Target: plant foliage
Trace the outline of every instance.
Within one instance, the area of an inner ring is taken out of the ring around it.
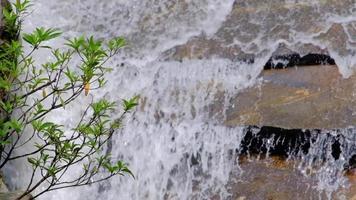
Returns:
[[[93,37],[79,37],[68,40],[65,49],[56,49],[46,45],[46,41],[60,37],[61,33],[58,29],[40,27],[29,33],[20,34],[21,24],[31,4],[28,0],[18,0],[10,6],[3,9],[3,14],[6,28],[3,34],[5,38],[0,45],[0,145],[0,169],[4,167],[9,161],[25,157],[32,168],[32,175],[24,192],[19,199],[36,190],[35,198],[46,192],[64,188],[81,186],[103,181],[113,176],[128,174],[134,177],[126,164],[122,161],[112,162],[111,156],[100,153],[104,146],[120,126],[122,120],[126,114],[137,106],[138,96],[123,101],[123,112],[116,120],[112,115],[116,112],[117,107],[116,103],[103,99],[96,102],[91,102],[78,120],[78,124],[69,131],[60,124],[46,120],[46,116],[56,110],[64,109],[81,95],[87,95],[93,90],[102,88],[106,83],[104,75],[112,70],[104,66],[106,62],[120,51],[127,44],[123,37],[114,38],[106,43]],[[43,49],[51,52],[52,59],[41,64],[35,61],[33,54],[37,49]],[[65,175],[73,165],[82,165],[82,171],[78,176],[68,179]],[[34,151],[14,156],[14,151],[27,144],[34,145]],[[24,50],[26,45],[30,47],[29,53]],[[74,62],[79,59],[80,63]],[[20,42],[22,38],[24,45]]]

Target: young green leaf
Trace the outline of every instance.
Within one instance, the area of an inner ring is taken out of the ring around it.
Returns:
[[[21,13],[25,11],[31,6],[33,5],[29,3],[31,2],[29,0],[19,1],[21,0],[16,0],[15,4],[14,2],[13,4],[15,8],[18,13]]]
[[[46,29],[42,27],[38,28],[36,28],[32,33],[28,34],[23,34],[23,38],[24,40],[35,48],[38,48],[41,43],[55,38],[61,35],[61,32],[56,29],[51,29],[53,28]]]
[[[136,96],[128,100],[123,99],[123,103],[124,111],[127,112],[129,111],[138,105],[138,102],[139,96]]]

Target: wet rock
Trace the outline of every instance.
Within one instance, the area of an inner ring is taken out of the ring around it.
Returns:
[[[8,192],[8,189],[3,180],[2,174],[0,177],[0,193]]]
[[[354,26],[350,24],[333,23],[330,27],[325,27],[325,23],[320,23],[325,20],[325,16],[320,15],[320,11],[327,13],[341,14],[345,14],[345,8],[350,7],[355,3],[351,1],[335,1],[327,3],[320,1],[317,6],[308,3],[300,2],[268,1],[262,2],[259,0],[248,0],[246,1],[235,1],[232,10],[216,33],[210,36],[202,34],[191,39],[184,44],[175,47],[165,52],[162,57],[167,60],[197,59],[218,57],[244,61],[250,59],[254,54],[258,54],[273,49],[272,44],[279,40],[283,48],[279,48],[272,54],[276,55],[296,53],[305,55],[310,53],[319,54],[328,54],[328,49],[332,49],[341,55],[347,55],[350,51],[349,45],[354,45],[351,41],[353,40]],[[300,37],[294,37],[301,32]],[[299,39],[305,36],[305,40]],[[318,46],[315,42],[322,44]],[[309,41],[314,39],[314,43]],[[293,19],[292,23],[289,19]]]
[[[327,44],[334,49],[337,49],[339,54],[342,55],[347,55],[352,53],[347,47],[348,43],[344,42],[347,41],[348,41],[348,36],[344,28],[341,24],[334,23],[328,30],[326,33],[324,33],[320,34],[317,38],[322,41],[322,42]]]
[[[337,22],[327,27],[321,21],[325,21],[325,16],[320,16],[320,10],[337,15],[346,15],[344,9],[354,4],[352,0],[338,1],[319,1],[318,6],[302,2],[282,2],[277,0],[262,2],[258,0],[249,0],[245,1],[235,1],[232,10],[216,33],[212,35],[202,34],[192,38],[187,42],[177,46],[163,53],[161,59],[166,60],[181,60],[222,58],[250,63],[254,63],[255,56],[263,55],[267,52],[272,53],[272,58],[267,62],[265,69],[276,68],[283,68],[287,66],[326,65],[335,65],[335,60],[328,56],[331,51],[341,56],[353,55],[350,48],[353,44],[354,26],[350,23],[342,24]],[[355,75],[347,79],[343,79],[336,66],[321,66],[277,71],[265,71],[260,75],[264,80],[262,84],[245,90],[231,99],[231,104],[226,114],[225,124],[230,126],[243,125],[278,126],[285,128],[343,128],[356,124],[356,80]],[[288,62],[284,65],[274,61],[287,57],[284,55],[297,55],[286,58]],[[221,110],[221,102],[215,102],[211,110]],[[294,35],[300,33],[311,40],[302,40]],[[281,41],[273,52],[269,52],[271,47],[277,41]],[[340,71],[345,75],[345,69],[349,66],[343,66]],[[351,71],[352,66],[348,67],[347,73]],[[294,22],[285,21],[292,18]]]
[[[224,58],[232,60],[237,60],[238,55],[242,59],[248,60],[249,58],[253,58],[252,54],[245,53],[236,45],[227,46],[217,40],[213,39],[209,39],[204,35],[197,37],[193,38],[183,45],[179,45],[163,53],[162,59],[167,60],[176,60],[180,61],[190,59],[205,59],[215,57]]]
[[[310,67],[302,67],[283,70],[270,70],[264,71],[261,75],[263,82],[259,85],[248,89],[242,92],[231,100],[230,106],[227,110],[225,124],[229,126],[246,125],[271,126],[287,128],[324,129],[344,128],[356,124],[356,76],[345,79],[339,74],[336,66],[312,66]]]
[[[325,191],[321,191],[311,185],[316,185],[317,180],[311,176],[305,176],[299,171],[294,168],[298,165],[298,160],[288,160],[278,157],[270,157],[263,159],[252,157],[241,157],[239,162],[240,166],[244,173],[238,178],[238,181],[232,181],[229,185],[230,189],[229,191],[232,195],[232,199],[238,199],[242,197],[246,199],[261,200],[272,200],[291,199],[295,200],[316,199],[328,199],[328,195]],[[351,182],[351,187],[347,188],[341,188],[331,194],[331,199],[339,200],[346,199],[352,199],[356,194],[355,186],[354,182]],[[231,179],[234,179],[232,174]]]
[[[22,191],[14,191],[16,192],[0,193],[0,200],[15,200],[24,192]],[[23,200],[31,200],[32,198],[32,196],[30,195],[28,195],[20,199]]]

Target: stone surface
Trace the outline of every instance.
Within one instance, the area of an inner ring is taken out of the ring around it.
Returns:
[[[214,35],[208,37],[204,34],[190,39],[187,43],[177,46],[165,52],[163,58],[169,60],[196,59],[216,57],[226,58],[234,60],[243,60],[250,59],[255,54],[262,54],[274,48],[270,45],[277,41],[281,41],[276,51],[272,52],[275,55],[296,53],[305,54],[311,53],[324,54],[328,54],[330,48],[339,54],[344,56],[352,52],[350,48],[355,45],[352,37],[355,31],[352,22],[345,24],[335,23],[328,27],[325,24],[326,17],[324,13],[332,13],[336,15],[347,14],[345,8],[354,6],[354,0],[336,1],[318,1],[313,4],[298,1],[294,2],[287,2],[279,0],[268,1],[252,0],[236,1],[230,13]],[[305,36],[314,36],[309,38]]]
[[[0,200],[16,200],[16,198],[17,198],[24,192],[22,191],[13,191],[15,192],[4,193],[0,193]],[[32,198],[32,196],[30,195],[28,195],[20,199],[23,200],[31,200]]]
[[[234,175],[231,176],[231,182],[229,185],[230,191],[232,194],[232,199],[238,199],[245,196],[247,200],[251,199],[256,200],[289,200],[287,199],[299,200],[328,199],[326,192],[321,192],[315,187],[312,186],[318,181],[312,176],[305,176],[294,168],[299,165],[297,160],[290,160],[288,161],[279,157],[271,157],[264,159],[259,159],[251,157],[244,157],[240,159],[240,166],[244,173],[236,179],[239,181],[234,181]],[[336,200],[353,199],[356,194],[356,186],[355,181],[346,176],[349,180],[351,184],[349,188],[341,188],[331,194],[331,199]]]
[[[335,23],[327,27],[322,22],[326,19],[320,14],[320,10],[331,13],[340,14],[344,8],[353,5],[354,0],[336,1],[318,1],[319,6],[297,1],[288,3],[277,0],[263,2],[259,0],[248,0],[244,1],[235,1],[233,8],[222,25],[212,37],[204,34],[192,38],[184,44],[175,47],[163,53],[161,59],[166,60],[179,60],[223,58],[235,61],[249,61],[270,51],[270,45],[276,41],[288,41],[280,43],[277,49],[272,51],[272,56],[287,55],[298,53],[302,55],[311,53],[328,55],[331,50],[341,56],[351,55],[352,51],[349,47],[354,45],[352,36],[355,31],[352,24],[345,24]],[[356,79],[355,75],[347,79],[342,78],[336,66],[316,66],[312,67],[301,67],[294,69],[263,71],[261,76],[264,80],[263,84],[245,90],[231,100],[231,104],[226,114],[227,118],[224,123],[230,126],[244,125],[275,126],[286,128],[324,128],[328,129],[349,127],[356,124]],[[299,33],[303,35],[314,35],[312,39],[315,43],[307,42],[294,35]],[[216,110],[222,110],[221,102],[217,102],[216,105],[210,106]],[[290,24],[290,18],[295,20]]]
[[[287,128],[324,129],[344,128],[356,124],[356,76],[345,79],[339,74],[336,66],[310,66],[306,67],[291,68],[282,70],[265,70],[261,75],[263,81],[261,84],[243,91],[231,100],[229,109],[227,111],[225,124],[230,126],[243,125],[272,126]]]
[[[0,193],[8,192],[8,189],[3,180],[2,175],[0,178]]]

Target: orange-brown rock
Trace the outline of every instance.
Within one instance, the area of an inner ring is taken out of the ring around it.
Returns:
[[[356,124],[356,76],[345,79],[340,75],[336,66],[312,66],[306,67],[291,68],[282,70],[267,70],[262,72],[263,82],[259,85],[245,90],[232,99],[230,107],[227,111],[227,117],[225,124],[230,126],[243,125],[275,126],[286,128],[325,129],[344,128]]]
[[[311,53],[322,54],[328,54],[328,48],[336,50],[339,55],[346,56],[350,54],[349,44],[351,44],[348,38],[352,36],[354,32],[353,26],[349,24],[344,26],[340,23],[334,23],[329,27],[315,19],[316,11],[312,4],[297,2],[283,3],[279,1],[265,2],[258,0],[236,1],[230,13],[214,35],[209,37],[203,34],[193,38],[184,44],[175,47],[167,51],[162,55],[163,59],[170,60],[224,58],[234,61],[248,61],[253,60],[253,53],[257,55],[268,48],[268,41],[276,41],[281,40],[293,42],[290,36],[297,32],[301,32],[307,35],[315,35],[314,40],[327,45],[322,47],[309,43],[297,43],[291,46],[282,42],[273,55],[283,55],[296,53],[305,54]],[[346,80],[341,76],[336,66],[314,66],[310,67],[302,67],[279,70],[263,71],[261,76],[264,80],[262,84],[243,91],[231,100],[231,104],[226,114],[225,124],[231,126],[243,125],[276,126],[287,128],[323,128],[327,129],[342,128],[356,125],[356,74]],[[341,12],[342,8],[353,5],[351,0],[339,1],[318,1],[319,9],[329,12]],[[221,111],[223,106],[218,102],[211,104],[212,117]],[[295,20],[292,24],[283,20],[291,17]]]
[[[247,158],[243,158],[244,162],[239,162],[240,166],[244,173],[240,175],[238,181],[234,181],[234,174],[230,177],[232,180],[229,185],[229,191],[232,195],[232,199],[238,199],[242,197],[246,197],[246,200],[253,199],[275,200],[296,199],[300,200],[307,199],[327,199],[328,193],[318,190],[317,187],[313,187],[316,180],[311,176],[304,176],[299,170],[295,170],[295,166],[298,166],[298,160],[286,160],[282,158],[270,157],[263,159],[251,157]],[[331,194],[331,199],[336,200],[347,199],[356,200],[356,190],[354,182],[351,182],[350,188],[339,188]],[[279,164],[275,165],[276,160],[278,160]]]

